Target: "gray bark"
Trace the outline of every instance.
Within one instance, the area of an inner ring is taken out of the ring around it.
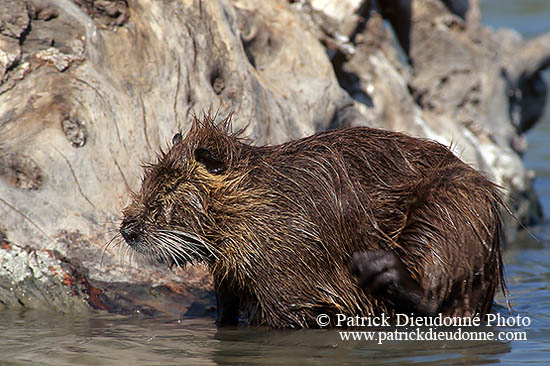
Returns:
[[[242,0],[184,1],[112,0],[0,0],[0,283],[0,305],[73,311],[92,307],[120,312],[135,311],[185,313],[212,303],[210,279],[202,267],[173,271],[136,259],[117,241],[107,245],[116,232],[121,210],[140,183],[141,163],[154,160],[156,152],[166,147],[175,132],[187,130],[190,116],[212,110],[221,118],[233,111],[234,128],[246,127],[246,134],[258,144],[278,143],[331,128],[364,125],[400,130],[451,145],[456,153],[504,187],[513,213],[525,224],[537,223],[542,213],[532,186],[533,174],[525,169],[520,159],[526,148],[524,132],[533,126],[543,112],[546,90],[539,71],[549,66],[550,50],[549,35],[526,42],[514,31],[493,32],[480,25],[477,1],[401,0],[378,2],[371,0],[315,0],[298,2]],[[509,220],[510,235],[519,225]],[[393,32],[383,25],[386,19],[393,25]]]

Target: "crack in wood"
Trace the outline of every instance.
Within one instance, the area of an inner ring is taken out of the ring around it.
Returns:
[[[153,153],[152,145],[151,145],[148,134],[147,129],[147,123],[146,112],[143,99],[143,95],[139,94],[142,111],[143,129],[144,135],[148,149],[150,153]]]
[[[66,162],[73,177],[74,181],[81,196],[91,205],[94,210],[97,210],[97,208],[92,202],[84,193],[80,184],[77,178],[74,170],[70,162],[64,154],[58,149],[54,147],[54,148]]]
[[[86,81],[82,79],[78,78],[75,78],[75,80],[80,82],[87,86],[91,89],[95,91],[96,93],[100,98],[103,102],[105,104],[107,104],[105,98],[98,89]]]
[[[23,212],[2,198],[0,196],[0,202],[1,202],[20,215],[39,231],[49,240],[53,242],[54,242],[53,238],[52,238],[36,223],[28,216]]]
[[[173,106],[174,113],[175,119],[176,124],[178,124],[178,119],[177,106],[177,102],[180,91],[181,73],[181,63],[179,58],[177,58],[177,80],[176,89]]]
[[[123,179],[124,182],[126,186],[127,190],[130,194],[133,194],[133,190],[131,189],[125,176],[120,166],[113,153],[111,149],[109,147],[109,151],[114,162],[114,163]]]

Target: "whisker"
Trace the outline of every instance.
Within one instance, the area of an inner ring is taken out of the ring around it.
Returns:
[[[161,245],[157,246],[158,250],[158,254],[160,258],[160,262],[169,265],[172,263],[178,264],[177,263],[171,252],[166,246],[163,242]]]
[[[214,259],[219,260],[218,255],[223,254],[219,250],[212,245],[206,241],[195,235],[194,234],[172,229],[161,229],[156,232],[175,235],[181,240],[185,241],[188,245],[193,245],[193,247],[198,249],[197,244],[208,251],[214,258]]]
[[[178,243],[182,242],[181,238],[165,232],[159,232],[158,235],[159,236],[169,240],[172,245],[173,249],[179,249],[177,245]],[[197,251],[195,246],[190,243],[183,241],[186,245],[187,249],[189,249],[198,256],[201,254]]]
[[[180,258],[193,264],[193,257],[180,247],[180,241],[178,237],[173,237],[167,233],[163,232],[158,234],[158,238],[162,238],[171,251],[177,255]],[[185,249],[189,249],[195,253],[200,258],[200,254],[194,249],[187,246]]]
[[[118,234],[112,237],[106,244],[102,246],[102,252],[101,250],[102,256],[101,254],[100,264],[103,265],[103,261],[105,253],[110,246],[115,242],[115,247],[119,246],[122,239],[120,234],[118,232]]]
[[[172,264],[173,262],[178,268],[182,268],[181,267],[176,257],[177,255],[179,258],[179,253],[174,251],[171,243],[164,238],[158,236],[154,238],[157,242],[159,249],[165,254],[167,263],[169,262],[167,256],[169,255],[172,260]]]

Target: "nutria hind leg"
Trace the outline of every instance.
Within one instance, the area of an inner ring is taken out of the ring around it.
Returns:
[[[218,326],[233,325],[237,325],[239,321],[239,306],[240,302],[238,297],[231,287],[224,282],[217,283],[217,280],[215,286],[217,309],[217,316],[216,323]]]
[[[421,316],[436,316],[438,305],[436,301],[427,298],[419,284],[413,279],[405,267],[403,263],[395,253],[384,250],[358,252],[353,255],[351,266],[352,273],[358,277],[360,287],[367,293],[378,298],[383,298],[388,303],[392,305],[396,313],[414,313]]]

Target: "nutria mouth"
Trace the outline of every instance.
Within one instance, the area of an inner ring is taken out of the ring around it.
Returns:
[[[384,313],[394,316],[396,312],[460,315],[484,314],[490,311],[496,287],[504,287],[501,256],[502,224],[499,210],[501,203],[497,189],[481,174],[458,159],[445,147],[435,142],[411,137],[400,133],[362,127],[329,131],[276,146],[254,146],[230,131],[229,119],[217,125],[209,115],[200,120],[195,118],[188,135],[175,134],[170,150],[160,154],[157,163],[146,166],[141,188],[125,210],[120,234],[135,251],[165,264],[179,266],[200,261],[207,263],[214,277],[220,324],[234,323],[244,315],[250,323],[281,327],[315,327],[315,316],[320,313],[354,315]]]

